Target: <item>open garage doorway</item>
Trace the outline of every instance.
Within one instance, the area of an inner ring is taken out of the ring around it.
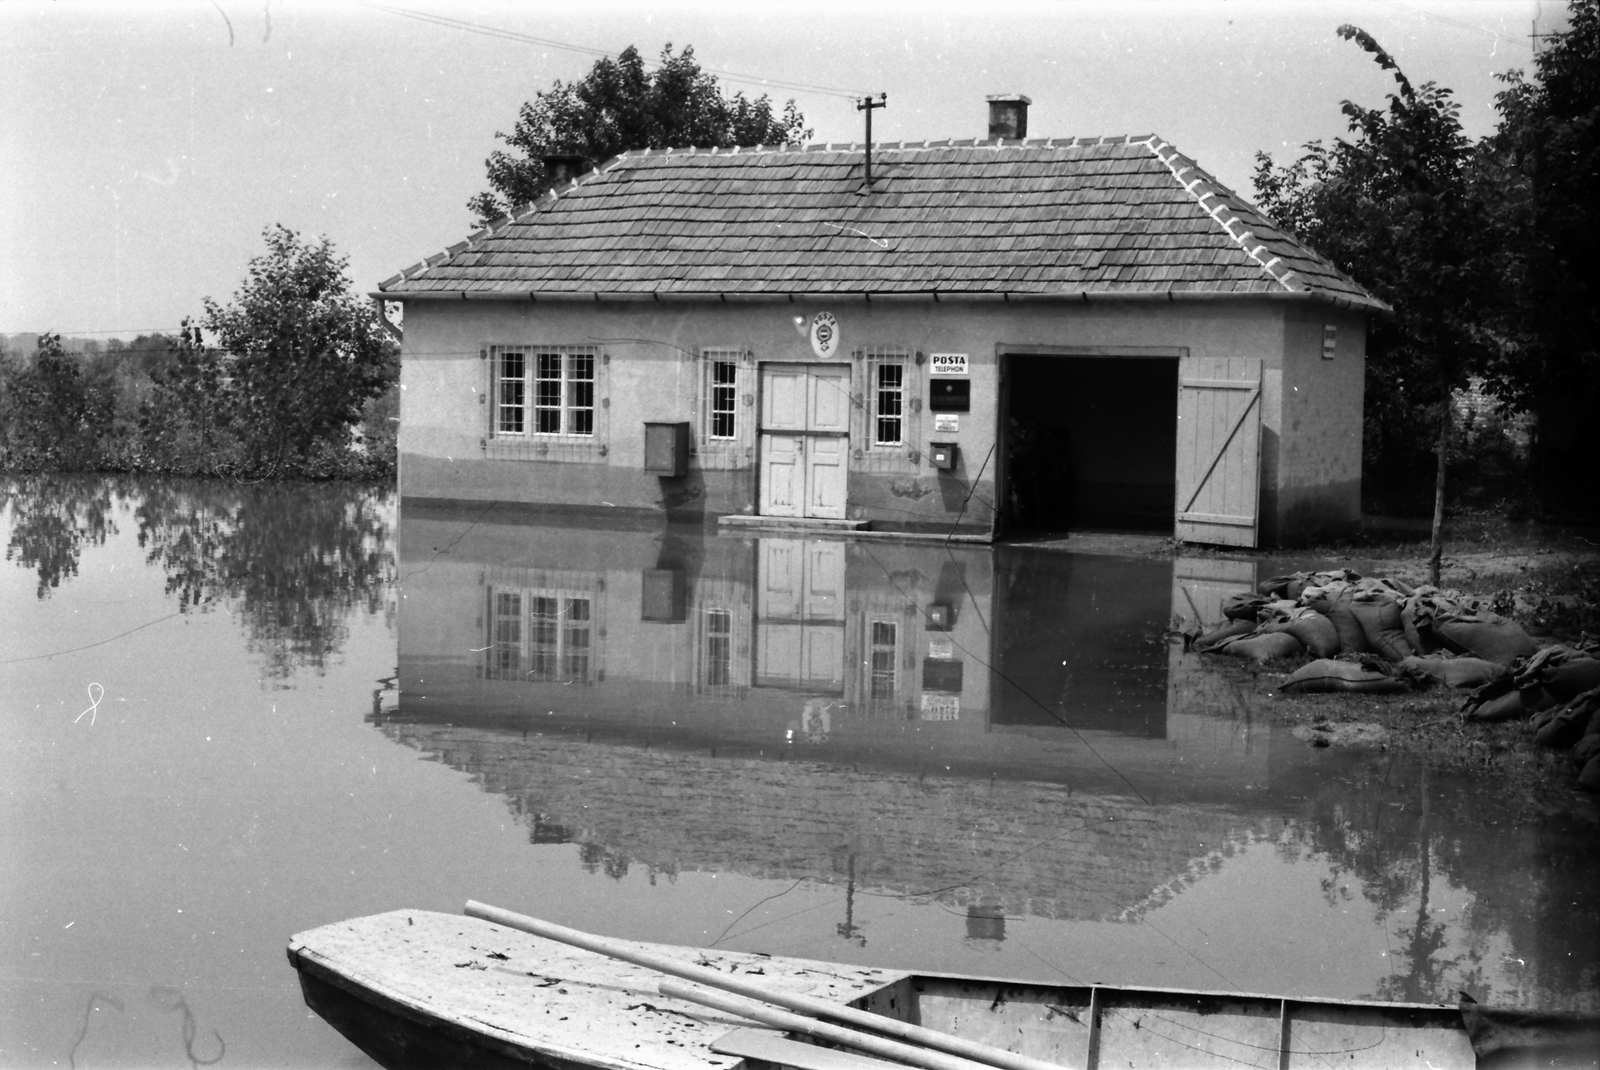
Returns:
[[[1098,356],[1006,353],[1001,434],[1005,460],[1005,487],[1001,504],[1004,535],[1091,530],[1173,532],[1179,362],[1176,356]]]

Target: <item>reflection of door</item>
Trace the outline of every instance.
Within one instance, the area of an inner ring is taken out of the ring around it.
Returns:
[[[823,693],[843,693],[845,624],[843,617],[845,570],[844,543],[762,537],[758,544],[757,601],[755,685],[794,688]]]
[[[760,466],[762,515],[843,519],[845,515],[848,446],[850,367],[834,365],[764,364],[761,370],[761,407]]]

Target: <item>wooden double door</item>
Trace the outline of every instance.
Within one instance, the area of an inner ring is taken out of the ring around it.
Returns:
[[[761,365],[761,416],[759,442],[760,512],[767,516],[845,519],[848,476],[851,369],[848,365],[769,363]]]

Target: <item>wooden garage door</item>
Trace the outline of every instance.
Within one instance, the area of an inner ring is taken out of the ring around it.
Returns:
[[[1176,476],[1176,537],[1185,541],[1247,547],[1256,547],[1258,536],[1261,397],[1261,361],[1257,358],[1213,358],[1187,357],[1180,360]]]

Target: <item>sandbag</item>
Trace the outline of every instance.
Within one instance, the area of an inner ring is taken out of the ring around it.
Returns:
[[[1251,634],[1255,631],[1255,623],[1245,620],[1229,620],[1213,630],[1194,639],[1191,644],[1191,649],[1201,653],[1212,652],[1217,647],[1235,638]]]
[[[1519,656],[1528,656],[1537,652],[1537,648],[1529,636],[1516,622],[1488,613],[1462,614],[1452,616],[1436,615],[1433,624],[1434,631],[1455,653],[1466,653],[1508,666]]]
[[[1394,693],[1407,691],[1408,687],[1404,682],[1381,671],[1369,669],[1356,662],[1319,658],[1296,670],[1281,686],[1281,691],[1293,693],[1330,692]]]
[[[1408,642],[1417,656],[1428,656],[1442,651],[1450,653],[1445,643],[1433,630],[1433,611],[1423,598],[1411,597],[1402,601],[1401,606],[1402,625]]]
[[[1223,600],[1221,608],[1225,617],[1231,620],[1247,620],[1253,622],[1257,621],[1261,609],[1273,600],[1265,596],[1247,592],[1240,592],[1229,596]]]
[[[1291,657],[1299,655],[1303,650],[1302,644],[1295,636],[1287,632],[1275,631],[1260,633],[1234,639],[1216,648],[1211,652],[1250,659],[1259,662],[1279,657]]]
[[[1368,652],[1370,648],[1360,624],[1351,610],[1350,599],[1354,594],[1348,590],[1327,594],[1307,603],[1310,607],[1328,618],[1333,624],[1339,637],[1341,654],[1355,654]]]
[[[1257,588],[1258,593],[1274,598],[1298,600],[1307,588],[1317,587],[1336,582],[1354,582],[1361,578],[1358,574],[1347,569],[1318,571],[1303,571],[1262,581]]]
[[[1309,653],[1319,658],[1334,658],[1340,653],[1340,646],[1338,634],[1331,620],[1316,611],[1304,611],[1287,621],[1262,626],[1261,631],[1282,631],[1294,636]]]
[[[1414,651],[1406,638],[1398,602],[1389,595],[1357,596],[1348,603],[1351,612],[1360,626],[1363,635],[1371,649],[1390,662],[1398,662],[1413,655]]]
[[[1555,705],[1554,700],[1539,687],[1519,690],[1511,687],[1509,677],[1477,689],[1463,704],[1461,712],[1466,719],[1481,722],[1496,722],[1527,719],[1540,711]]]
[[[1454,688],[1479,688],[1504,677],[1509,670],[1498,664],[1474,657],[1432,656],[1424,657],[1413,655],[1400,661],[1401,668],[1429,675]]]
[[[1580,773],[1576,782],[1577,787],[1586,791],[1600,793],[1600,755],[1589,760]]]
[[[1600,687],[1579,697],[1561,707],[1536,730],[1535,737],[1541,744],[1557,749],[1570,748],[1587,735],[1600,732]]]
[[[1597,755],[1600,755],[1600,733],[1590,733],[1581,738],[1573,747],[1571,756],[1575,764],[1581,767],[1585,765]]]
[[[1558,702],[1568,702],[1585,692],[1600,687],[1600,659],[1582,657],[1572,659],[1552,668],[1548,668],[1534,677]],[[1519,674],[1519,680],[1528,674]]]

